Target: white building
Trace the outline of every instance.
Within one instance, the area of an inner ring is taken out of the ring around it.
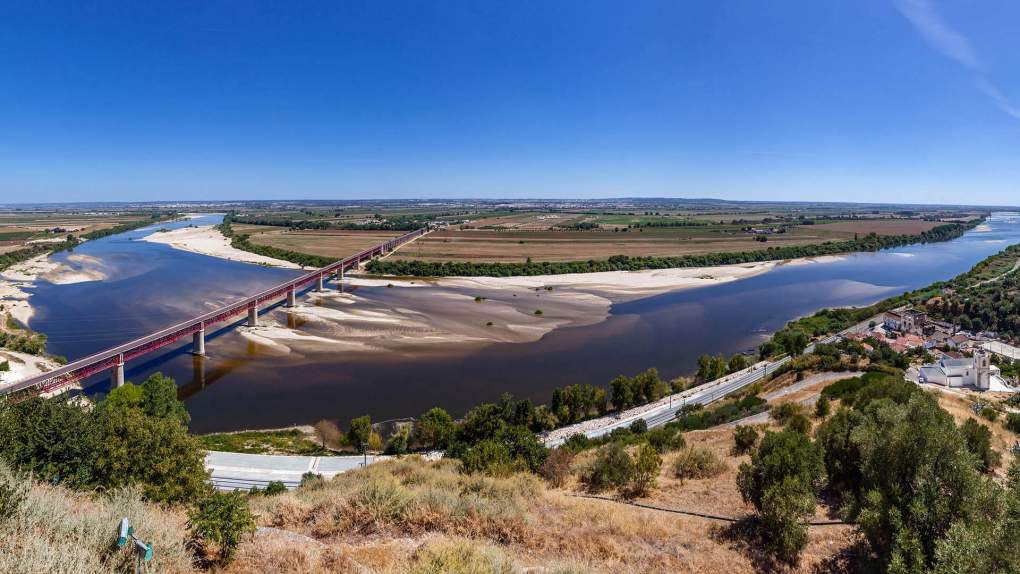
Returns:
[[[927,383],[936,384],[948,387],[971,387],[980,390],[989,390],[1000,385],[1006,386],[999,375],[1000,371],[997,366],[991,365],[990,358],[987,352],[977,351],[973,358],[954,359],[944,355],[937,364],[921,366],[919,377],[920,383]]]

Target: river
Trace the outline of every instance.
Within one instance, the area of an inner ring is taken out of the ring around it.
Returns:
[[[457,414],[480,401],[497,399],[503,392],[546,403],[553,387],[574,383],[605,384],[619,374],[634,374],[654,365],[666,378],[693,372],[699,354],[747,352],[788,321],[825,307],[863,305],[963,273],[982,259],[1020,241],[1020,220],[1014,215],[996,214],[984,225],[951,242],[909,246],[876,253],[851,254],[834,261],[781,265],[771,272],[715,286],[673,292],[614,305],[607,320],[599,324],[555,330],[534,343],[496,344],[461,352],[410,356],[360,356],[344,354],[271,356],[227,327],[207,336],[207,358],[192,357],[189,342],[128,363],[126,376],[138,382],[157,370],[176,378],[192,418],[192,430],[197,433],[306,424],[325,418],[343,422],[366,413],[376,421],[417,415],[435,405]],[[29,326],[48,335],[50,352],[73,359],[127,341],[248,294],[257,292],[299,273],[216,259],[138,240],[153,231],[151,227],[93,241],[52,257],[74,268],[82,263],[71,254],[84,255],[107,274],[106,280],[59,285],[40,280],[31,291],[35,314]],[[109,382],[100,376],[86,381],[89,394],[108,392]],[[169,228],[216,222],[216,215],[161,226]],[[389,296],[382,287],[362,287],[364,295]]]

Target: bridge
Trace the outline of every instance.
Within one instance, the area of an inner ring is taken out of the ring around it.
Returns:
[[[81,381],[104,371],[110,371],[113,386],[124,385],[125,362],[169,346],[188,337],[192,338],[193,354],[205,355],[205,332],[208,327],[231,320],[246,313],[248,326],[257,326],[259,307],[284,299],[288,308],[296,305],[296,292],[306,286],[314,283],[316,291],[323,292],[325,281],[334,274],[338,281],[338,287],[342,292],[344,274],[347,270],[358,267],[364,262],[391,252],[401,245],[428,233],[429,228],[422,228],[392,239],[322,268],[290,280],[251,296],[126,343],[98,352],[37,376],[20,381],[1,390],[0,394],[13,395],[20,399],[30,396],[60,392]]]

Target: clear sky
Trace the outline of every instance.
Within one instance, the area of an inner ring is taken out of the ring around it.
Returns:
[[[437,197],[562,197],[667,196],[761,199],[1020,204],[1020,1],[936,2],[927,0],[651,1],[343,1],[266,3],[252,0],[180,2],[43,2],[14,0],[0,6],[0,201]]]

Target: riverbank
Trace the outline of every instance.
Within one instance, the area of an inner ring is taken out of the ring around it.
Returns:
[[[299,265],[286,261],[252,253],[231,247],[231,241],[213,226],[204,226],[188,227],[166,231],[157,231],[142,238],[143,241],[162,244],[181,250],[224,259],[273,267],[296,269],[302,269]]]

